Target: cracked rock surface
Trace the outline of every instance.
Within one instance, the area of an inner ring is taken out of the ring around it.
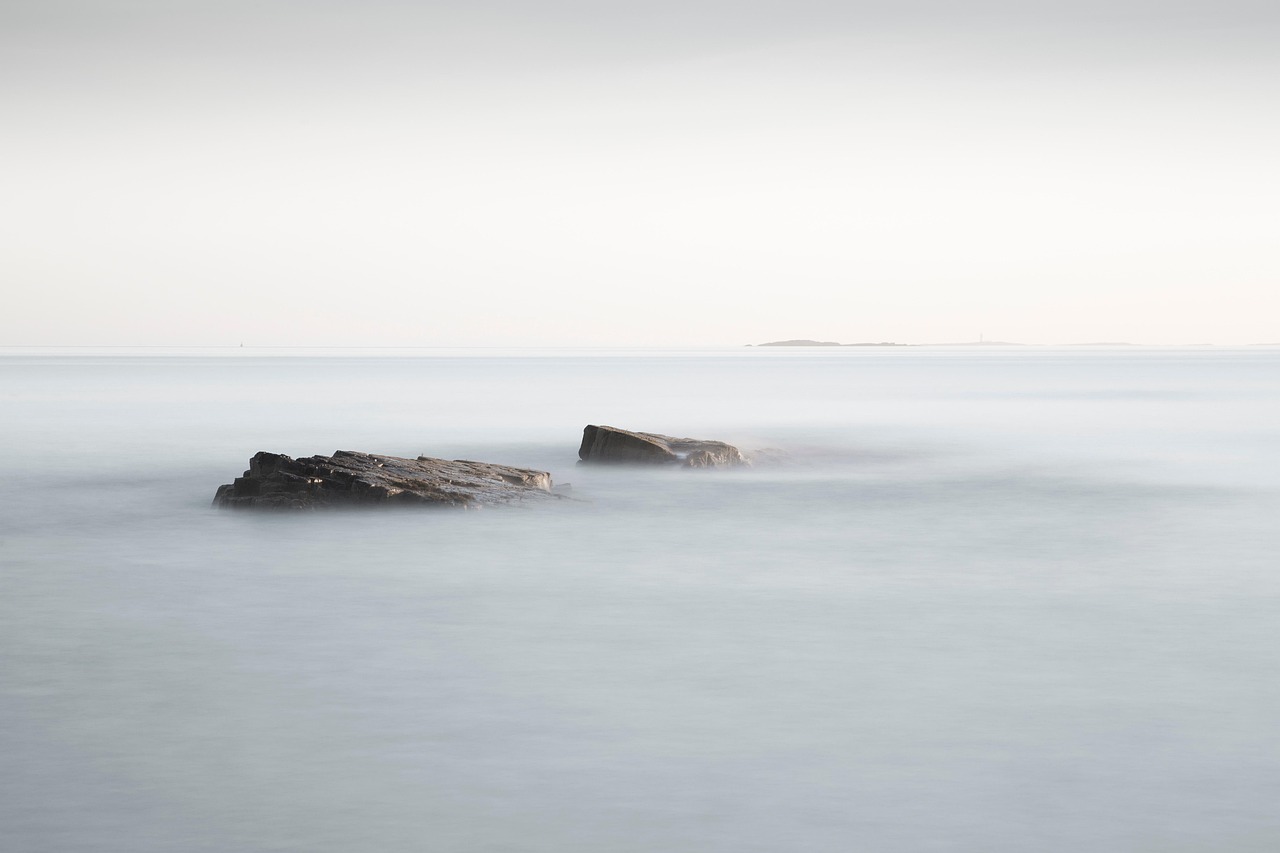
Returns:
[[[438,459],[423,456],[412,459],[350,451],[337,451],[331,456],[316,456],[294,459],[286,455],[263,452],[255,454],[243,476],[218,488],[213,502],[216,507],[243,508],[299,509],[376,505],[431,505],[470,508],[553,497],[551,476],[547,472],[482,462]]]

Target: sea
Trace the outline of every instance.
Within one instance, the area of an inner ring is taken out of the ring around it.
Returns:
[[[1280,347],[1104,347],[1100,346],[631,349],[0,349],[0,849],[17,853],[227,851],[517,853],[1013,853],[1280,850]],[[343,450],[484,460],[551,471],[565,498],[475,511],[428,509],[270,513],[215,510],[210,500],[262,450],[302,456]],[[587,423],[724,441],[768,452],[763,463],[744,470],[632,469],[577,465],[577,446]]]

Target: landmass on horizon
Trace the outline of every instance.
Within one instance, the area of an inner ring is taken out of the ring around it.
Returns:
[[[847,346],[892,347],[899,346],[911,346],[907,344],[901,344],[890,342],[842,344],[838,342],[822,341],[803,339],[796,339],[763,343],[758,345],[762,347],[793,346],[801,347],[822,346],[834,347]]]
[[[772,347],[901,347],[924,346],[1037,346],[1037,344],[1029,344],[1014,342],[989,340],[981,339],[977,341],[921,344],[910,344],[889,342],[844,344],[832,341],[821,341],[809,339],[790,339],[745,346]],[[1143,345],[1124,341],[1103,341],[1099,342],[1084,342],[1052,345],[1055,346],[1090,347],[1130,347]],[[1209,342],[1199,344],[1183,344],[1180,346],[1215,346]],[[1276,346],[1280,344],[1249,344],[1249,346]]]
[[[806,339],[793,339],[763,343],[755,346],[768,347],[839,347],[843,346],[854,347],[892,347],[925,346],[1021,346],[1025,344],[1001,341],[990,341],[982,340],[971,342],[964,342],[929,344],[907,344],[891,342],[864,342],[845,344],[829,341],[821,341]]]

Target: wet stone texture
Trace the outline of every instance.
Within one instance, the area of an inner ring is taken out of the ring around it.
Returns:
[[[251,457],[249,469],[232,483],[218,487],[213,506],[231,508],[306,509],[354,506],[424,505],[470,508],[553,497],[551,475],[542,471],[481,462],[420,457],[411,459],[339,450],[331,456],[314,456],[296,459],[280,454],[260,452]]]
[[[579,453],[580,460],[585,463],[635,464],[646,465],[678,465],[688,467],[729,467],[749,464],[748,460],[739,449],[725,442],[674,437],[657,434],[630,431],[608,426],[589,425],[585,427]]]

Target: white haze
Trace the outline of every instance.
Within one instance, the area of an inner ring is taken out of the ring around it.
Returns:
[[[1270,853],[1280,848],[1280,575],[1274,570],[1280,545],[1280,351],[1270,348],[728,349],[689,351],[480,350],[400,357],[224,351],[224,357],[0,356],[0,447],[7,449],[0,501],[0,846],[5,852],[182,853],[851,853],[1136,853]],[[240,513],[211,510],[210,497],[260,449],[305,456],[341,448],[498,461],[547,469],[574,499],[478,512]],[[588,420],[788,449],[791,461],[736,471],[629,470],[576,465],[577,443]]]
[[[118,3],[0,4],[0,185],[0,249],[7,310],[0,313],[0,345],[730,345],[785,337],[922,342],[997,338],[1036,342],[1258,343],[1277,340],[1277,223],[1280,75],[1275,14],[1262,4],[871,4],[651,4],[627,12],[576,4]]]

